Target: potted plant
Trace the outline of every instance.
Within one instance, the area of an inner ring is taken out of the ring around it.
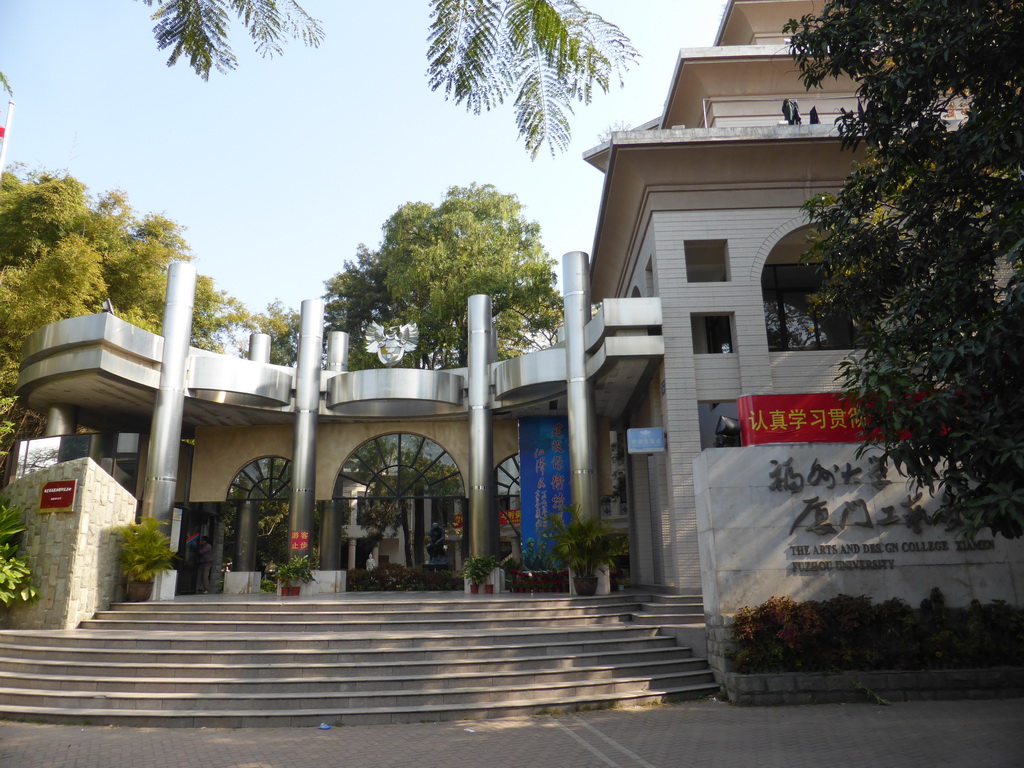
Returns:
[[[138,522],[116,528],[115,532],[121,539],[120,565],[126,580],[127,600],[137,602],[149,600],[152,594],[154,580],[158,574],[172,568],[176,553],[171,547],[170,538],[160,529],[164,522],[152,517],[144,517]]]
[[[497,559],[493,556],[476,556],[465,559],[463,566],[463,574],[469,580],[471,587],[471,593],[475,594],[479,593],[479,586],[489,579],[493,571],[499,564]],[[485,592],[493,592],[493,585],[486,584]]]
[[[284,596],[296,596],[300,594],[301,585],[308,583],[314,579],[312,563],[307,556],[301,556],[290,560],[286,563],[277,567],[276,573],[280,594]]]
[[[553,542],[553,554],[571,570],[576,593],[583,596],[590,596],[596,593],[599,568],[614,565],[615,559],[625,551],[625,539],[614,535],[610,525],[598,516],[584,517],[578,504],[566,509],[571,513],[568,523],[560,515],[549,515],[548,520],[548,534]]]

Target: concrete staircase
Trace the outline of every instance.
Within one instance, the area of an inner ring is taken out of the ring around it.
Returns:
[[[659,626],[684,626],[695,625],[704,626],[703,602],[701,595],[651,595],[638,603],[638,611],[633,613],[632,620],[638,623]]]
[[[718,691],[706,663],[659,630],[644,606],[665,604],[656,598],[620,594],[598,598],[483,596],[441,593],[391,594],[365,593],[312,598],[206,596],[163,603],[119,604],[70,631],[0,630],[0,717],[68,723],[193,727],[314,726],[320,724],[371,724],[499,717],[707,696]]]

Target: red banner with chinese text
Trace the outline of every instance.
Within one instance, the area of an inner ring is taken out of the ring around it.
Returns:
[[[860,424],[851,408],[843,401],[839,393],[813,393],[813,394],[741,396],[738,400],[738,411],[741,424],[741,438],[743,446],[778,443],[817,442],[861,442],[863,438]]]

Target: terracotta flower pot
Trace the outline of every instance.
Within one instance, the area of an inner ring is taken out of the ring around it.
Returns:
[[[486,594],[493,594],[494,590],[494,585],[492,584],[485,584],[484,586],[484,590]]]
[[[470,593],[473,594],[478,594],[479,592],[479,585],[477,584],[471,584],[470,587]]]

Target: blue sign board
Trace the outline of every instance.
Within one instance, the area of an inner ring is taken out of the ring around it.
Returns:
[[[539,547],[541,534],[548,514],[563,513],[563,508],[571,505],[570,468],[568,445],[568,423],[566,417],[533,417],[519,419],[520,484],[521,488],[522,534],[524,550],[529,539],[533,539]]]
[[[665,452],[665,434],[663,428],[634,428],[627,430],[627,450],[629,454],[646,453],[654,453]]]

